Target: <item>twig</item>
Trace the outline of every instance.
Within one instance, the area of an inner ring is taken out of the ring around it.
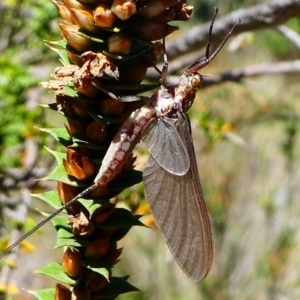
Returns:
[[[218,75],[207,75],[203,77],[203,87],[206,87],[228,81],[235,82],[239,82],[244,78],[261,76],[266,75],[274,75],[291,74],[295,74],[300,73],[300,60],[296,60],[294,61],[289,61],[276,63],[266,64],[262,64],[238,69],[221,73]],[[178,84],[178,76],[168,76],[168,84]]]
[[[227,81],[240,82],[243,78],[254,77],[265,75],[272,75],[291,74],[300,73],[300,60],[296,60],[294,61],[280,62],[278,63],[264,64],[253,66],[243,68],[235,70],[222,73],[216,76],[204,77],[204,82],[203,86],[207,87],[218,83]]]
[[[17,259],[19,251],[19,247],[15,247],[6,259],[7,263],[9,260],[10,264],[4,264],[2,270],[1,268],[0,280],[0,284],[2,284],[6,286],[8,285],[11,277],[14,270],[14,268],[10,265],[15,263]],[[19,205],[18,205],[16,214],[18,217],[18,222],[22,224],[24,223],[27,215],[28,208],[30,204],[31,199],[30,192],[28,189],[23,189],[22,192],[22,200]],[[15,228],[11,231],[10,236],[10,240],[8,244],[11,244],[18,240],[22,235],[24,233],[19,228]]]
[[[274,27],[285,22],[291,18],[300,16],[300,0],[274,0],[269,2],[249,7],[251,8],[237,10],[223,17],[218,18],[215,23],[212,35],[212,39],[213,43],[217,44],[221,41],[232,26],[241,18],[241,24],[238,25],[234,31],[233,35],[237,35],[244,32]],[[207,42],[207,34],[210,23],[209,22],[202,25],[196,26],[176,39],[175,39],[167,43],[168,59],[170,60],[184,53],[198,50],[205,46]]]
[[[296,47],[300,49],[300,35],[296,32],[288,27],[289,26],[284,25],[280,25],[276,27],[278,31],[282,33],[285,37],[293,43]]]

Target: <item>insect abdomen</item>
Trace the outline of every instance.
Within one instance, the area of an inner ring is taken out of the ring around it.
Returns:
[[[94,181],[97,185],[105,185],[117,175],[122,169],[124,165],[127,161],[133,150],[136,145],[140,142],[142,133],[144,129],[153,117],[156,112],[152,109],[147,107],[143,107],[133,112],[127,119],[120,128],[107,151],[102,163],[100,170]]]

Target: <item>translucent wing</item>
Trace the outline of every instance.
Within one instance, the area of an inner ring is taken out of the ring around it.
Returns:
[[[143,174],[143,178],[146,196],[151,208],[152,213],[157,224],[173,256],[183,271],[193,280],[197,281],[205,277],[211,268],[213,255],[212,244],[212,236],[209,218],[202,192],[197,168],[192,140],[190,139],[187,143],[188,150],[191,157],[191,167],[187,173],[181,177],[168,172],[160,166],[151,155]],[[188,128],[188,124],[185,123],[183,129],[186,135],[184,138],[191,138]]]
[[[176,128],[175,120],[168,118],[162,119],[155,119],[147,130],[143,133],[142,140],[146,145],[149,151],[158,164],[169,173],[177,175],[183,175],[187,173],[190,167],[190,161],[188,153],[184,144]]]

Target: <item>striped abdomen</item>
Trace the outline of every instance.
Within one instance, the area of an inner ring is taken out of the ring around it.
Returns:
[[[101,167],[94,181],[98,185],[105,185],[117,175],[122,169],[125,163],[126,163],[134,148],[141,140],[142,133],[145,128],[149,123],[152,118],[156,116],[155,110],[149,106],[144,106],[134,111],[126,120],[122,125],[116,135],[107,151],[102,163]]]

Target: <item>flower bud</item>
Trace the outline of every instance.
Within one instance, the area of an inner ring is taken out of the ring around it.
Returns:
[[[178,27],[169,25],[159,20],[155,19],[151,19],[145,18],[141,16],[134,16],[130,21],[129,29],[130,29],[132,33],[146,40],[152,41],[159,40],[172,33],[173,32],[178,29]]]
[[[109,249],[110,243],[109,237],[102,237],[95,240],[87,246],[85,251],[85,255],[88,259],[95,260],[99,259],[106,255],[107,254]]]
[[[78,77],[74,78],[74,86],[77,91],[82,94],[92,98],[96,96],[99,92],[99,88],[101,85],[99,78],[96,78],[92,76],[80,76],[82,77]]]
[[[78,252],[74,250],[73,252],[70,248],[66,248],[68,249],[64,252],[62,263],[62,265],[66,274],[72,278],[79,278],[80,274],[81,276],[82,268],[83,268],[80,262],[81,257],[79,252]]]
[[[59,111],[63,111],[67,117],[76,115],[85,118],[88,114],[89,105],[85,102],[76,99],[68,96],[62,95],[57,95],[56,98],[57,107]]]
[[[68,132],[68,133],[71,137],[75,135],[79,135],[81,136],[83,135],[85,131],[85,126],[84,128],[83,124],[76,122],[70,119],[67,119],[68,123],[68,127],[66,124],[65,126]]]
[[[115,209],[116,205],[117,204],[111,203],[107,203],[109,204],[104,205],[99,208],[95,210],[92,216],[92,217],[96,224],[106,221],[113,213]]]
[[[81,3],[82,2],[84,1],[78,2],[80,1],[74,0],[62,0],[63,3],[69,10],[73,8],[77,9],[81,9],[84,10],[89,8],[89,7]]]
[[[121,115],[123,111],[125,106],[124,102],[122,102],[113,98],[109,96],[104,97],[106,98],[101,99],[101,100],[99,104],[100,108],[104,115],[113,116],[119,116]]]
[[[116,54],[125,55],[129,53],[131,48],[132,43],[132,39],[128,36],[122,33],[118,33],[111,35],[108,39],[108,48],[109,52]]]
[[[86,280],[87,284],[87,289],[88,289],[92,292],[98,292],[100,291],[109,283],[107,279],[103,276],[98,273],[92,272],[90,272]]]
[[[70,24],[66,25],[61,23],[59,25],[63,34],[64,37],[67,41],[71,47],[80,52],[82,52],[93,49],[95,45],[93,41],[87,37],[82,35],[78,33],[79,27],[76,25]]]
[[[110,6],[106,4],[101,4],[97,6],[93,13],[94,17],[94,21],[97,26],[105,28],[113,27],[117,19],[117,17],[111,9],[111,6]]]
[[[91,32],[96,32],[100,30],[100,28],[95,25],[92,12],[90,11],[78,9],[71,8],[70,11],[73,19],[76,25],[81,29]]]
[[[66,6],[63,3],[52,0],[52,2],[56,8],[61,18],[65,21],[69,23],[72,23],[72,19],[70,13],[70,12]]]
[[[105,139],[106,135],[106,128],[102,126],[99,122],[95,121],[92,121],[87,127],[86,131],[86,135],[89,140],[90,141],[96,144],[99,144]]]
[[[83,63],[81,58],[80,55],[77,54],[72,52],[73,51],[66,50],[69,60],[74,64],[80,67],[81,67]]]
[[[77,283],[74,287],[72,291],[72,300],[95,300],[92,297],[91,292],[90,290],[81,286],[80,281],[78,285]],[[97,299],[99,299],[98,296]]]
[[[175,0],[146,0],[148,1],[141,2],[141,4],[138,8],[138,14],[139,14],[147,18],[154,18],[162,14],[168,7],[177,3],[179,1]]]
[[[136,13],[136,0],[114,0],[113,5],[112,3],[111,9],[117,16],[117,17],[123,21],[128,19],[133,15]]]
[[[140,62],[129,64],[131,65],[125,65],[120,67],[120,77],[119,81],[120,83],[129,84],[138,84],[142,82],[145,78],[146,73],[148,68],[149,68],[149,64],[144,62],[145,61],[138,61]],[[152,66],[154,65],[153,63]]]
[[[68,288],[63,285],[59,283],[56,284],[55,295],[55,300],[71,300],[71,292]]]
[[[95,174],[95,167],[89,156],[80,154],[74,150],[68,148],[67,153],[67,159],[63,159],[63,164],[68,174],[73,176],[77,179],[80,180],[84,180],[91,176]]]
[[[80,190],[76,187],[68,185],[59,181],[57,186],[59,197],[62,203],[65,204],[67,203],[75,197],[77,196]],[[79,211],[79,204],[75,202],[76,203],[72,203],[67,209],[74,215]]]
[[[115,264],[119,261],[118,259],[122,252],[123,248],[118,248],[120,249],[116,249],[108,253],[105,257],[105,259],[112,261],[113,264]]]

